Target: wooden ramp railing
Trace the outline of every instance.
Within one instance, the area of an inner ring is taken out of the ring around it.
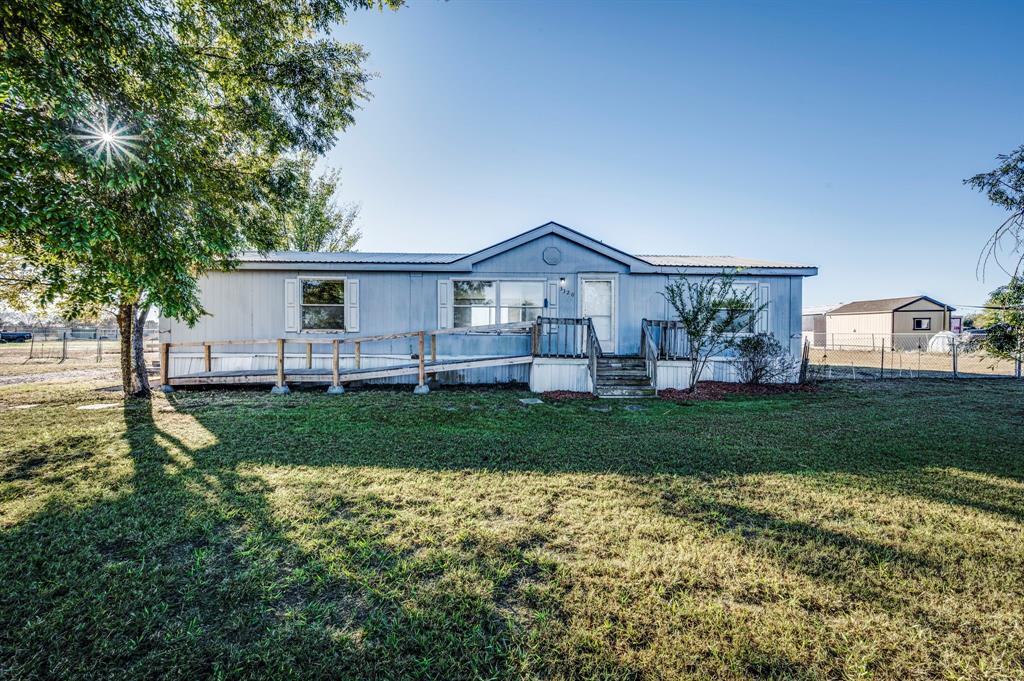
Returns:
[[[487,326],[414,331],[368,336],[330,339],[316,338],[238,339],[225,340],[172,342],[162,343],[160,349],[160,372],[162,385],[169,389],[176,385],[240,384],[266,382],[272,377],[276,392],[287,392],[287,382],[323,382],[327,372],[313,367],[313,346],[330,346],[331,358],[330,382],[332,390],[340,392],[342,382],[412,375],[417,375],[417,392],[427,392],[425,375],[465,369],[529,363],[533,354],[496,357],[478,357],[437,361],[438,337],[455,335],[474,336],[531,335],[537,339],[536,322],[522,322]],[[276,348],[275,370],[246,369],[234,371],[212,371],[212,348],[224,346],[269,346]],[[408,338],[416,338],[417,350],[414,356],[416,363],[388,366],[362,367],[364,345]],[[171,373],[171,348],[202,348],[203,372],[175,376]],[[301,369],[286,369],[286,350],[288,345],[302,345],[305,351],[305,367]],[[340,366],[340,350],[343,345],[351,345],[353,350],[353,369],[342,370]],[[426,354],[429,337],[429,362]]]

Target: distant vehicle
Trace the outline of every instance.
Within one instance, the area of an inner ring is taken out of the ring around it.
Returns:
[[[32,340],[32,333],[28,332],[14,332],[0,331],[0,343],[21,342],[26,342]]]
[[[988,334],[987,329],[981,328],[971,328],[967,329],[964,329],[960,337],[965,341],[970,340],[979,340],[985,338]]]

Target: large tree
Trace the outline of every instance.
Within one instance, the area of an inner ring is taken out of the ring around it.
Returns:
[[[340,170],[329,169],[319,176],[314,176],[313,170],[315,159],[309,155],[305,155],[295,162],[298,179],[296,191],[285,207],[281,222],[283,230],[281,247],[289,250],[339,252],[352,250],[362,235],[355,225],[360,209],[356,204],[338,204],[335,196],[340,180]]]
[[[285,160],[301,153],[321,154],[333,144],[336,133],[351,124],[359,101],[368,96],[363,48],[325,37],[326,30],[353,8],[398,7],[403,0],[233,0],[229,2],[184,2],[172,0],[13,0],[0,9],[0,249],[21,259],[22,286],[41,292],[43,301],[60,299],[72,312],[106,306],[115,307],[122,337],[122,376],[126,394],[149,394],[144,363],[130,351],[152,304],[167,314],[193,323],[202,313],[195,280],[202,271],[226,265],[239,247],[272,248],[281,242],[281,229],[276,218],[301,185],[295,165]]]

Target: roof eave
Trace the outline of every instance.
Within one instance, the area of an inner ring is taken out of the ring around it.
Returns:
[[[760,276],[792,276],[809,277],[818,275],[818,268],[813,266],[803,267],[739,267],[705,266],[657,266],[654,273],[674,275],[697,274],[703,275],[710,274],[735,274],[739,276],[755,275]]]

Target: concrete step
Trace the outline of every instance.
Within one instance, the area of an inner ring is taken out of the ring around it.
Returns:
[[[650,387],[629,386],[627,387],[614,387],[598,385],[597,390],[598,397],[603,398],[647,398],[655,396],[655,390]]]

